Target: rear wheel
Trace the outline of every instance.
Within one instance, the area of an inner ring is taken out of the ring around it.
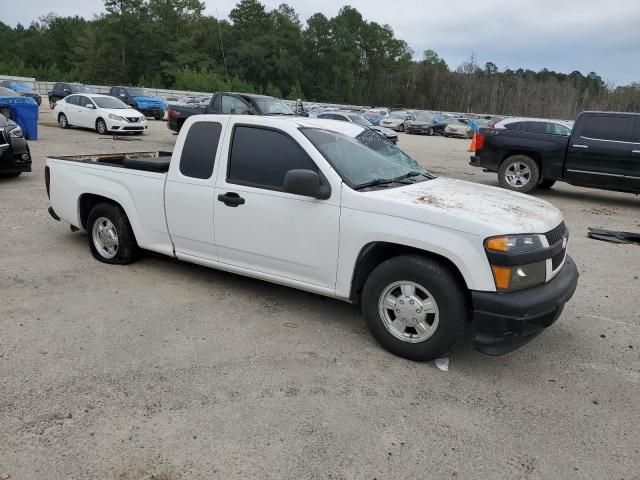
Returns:
[[[108,131],[106,123],[102,118],[98,118],[96,122],[96,130],[98,134],[104,135],[108,133]]]
[[[164,116],[164,114],[155,114],[154,117],[155,120],[162,120]]]
[[[94,258],[102,262],[112,264],[128,264],[136,259],[138,248],[135,238],[127,217],[121,207],[111,203],[98,203],[89,214],[87,222],[88,239],[91,252]]]
[[[404,124],[400,124],[399,130],[400,132],[404,132],[405,131],[405,127]]]
[[[429,128],[427,131],[427,135],[429,136],[433,136],[434,132],[433,128]]]
[[[417,361],[431,360],[445,354],[462,338],[469,316],[469,307],[464,289],[449,268],[439,262],[417,255],[403,255],[387,260],[374,269],[366,281],[362,296],[362,308],[365,320],[370,331],[379,344],[392,353],[401,357]]]
[[[544,179],[544,178],[539,182],[538,187],[538,188],[545,189],[550,189],[556,182],[556,180],[550,179]]]
[[[58,122],[60,127],[64,129],[65,129],[69,128],[70,124],[69,126],[68,120],[65,114],[64,113],[60,113],[58,116]]]
[[[503,161],[498,171],[498,179],[501,187],[515,191],[527,193],[536,188],[540,180],[540,171],[538,165],[532,158],[525,155],[514,155]]]

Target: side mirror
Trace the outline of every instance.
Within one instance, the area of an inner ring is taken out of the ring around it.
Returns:
[[[85,107],[89,109],[93,109],[95,108],[93,104],[86,104]]]
[[[323,185],[319,174],[315,171],[303,169],[294,169],[287,172],[284,178],[284,191],[290,193],[313,198],[326,199],[330,198],[331,190],[327,185]]]

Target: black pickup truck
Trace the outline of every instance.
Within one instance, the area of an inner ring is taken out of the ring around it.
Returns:
[[[500,185],[505,188],[526,193],[536,188],[550,188],[557,180],[579,186],[634,193],[640,193],[640,113],[592,112],[582,112],[577,117],[570,135],[564,135],[551,128],[540,128],[540,122],[529,122],[536,128],[506,129],[484,128],[477,134],[475,154],[471,158],[470,165],[482,168],[486,171],[497,172]]]
[[[204,114],[237,114],[260,115],[296,115],[282,100],[270,96],[253,94],[222,92],[214,93],[209,104],[204,106],[171,105],[168,110],[168,128],[175,132],[179,132],[186,119],[191,115]]]

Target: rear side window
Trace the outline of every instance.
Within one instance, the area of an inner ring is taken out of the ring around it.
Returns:
[[[594,139],[618,141],[629,141],[634,121],[634,117],[630,116],[612,115],[594,115],[592,116],[585,116],[582,120],[582,124],[580,134],[583,137]]]
[[[201,179],[207,179],[211,177],[213,171],[215,159],[221,133],[221,124],[212,122],[198,122],[191,125],[188,131],[183,148],[180,161],[180,171],[184,176]]]
[[[524,122],[515,122],[511,123],[508,123],[504,125],[504,128],[510,130],[521,130],[521,128]]]
[[[539,122],[532,121],[528,122],[523,122],[523,126],[521,128],[522,131],[524,131],[532,133],[545,133],[545,122]]]
[[[566,135],[564,136],[570,135],[571,131],[570,128],[560,124],[547,122],[549,123],[545,123],[545,133],[555,135]]]
[[[79,97],[77,96],[68,96],[65,101],[66,101],[66,103],[74,105],[79,105],[78,100]]]
[[[237,126],[234,130],[228,173],[228,182],[255,186],[272,190],[282,190],[285,175],[289,170],[298,169],[318,170],[315,164],[295,141],[280,131],[244,126]]]

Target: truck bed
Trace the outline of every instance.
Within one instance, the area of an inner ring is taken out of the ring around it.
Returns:
[[[94,164],[137,170],[147,171],[159,173],[164,173],[168,172],[172,153],[165,151],[153,151],[151,152],[131,152],[83,155],[50,157],[52,159]]]

